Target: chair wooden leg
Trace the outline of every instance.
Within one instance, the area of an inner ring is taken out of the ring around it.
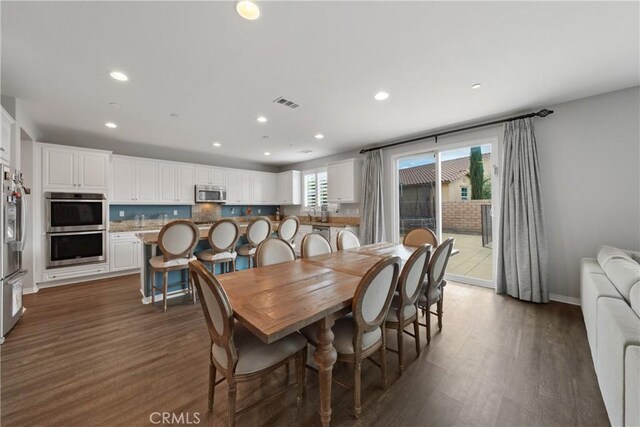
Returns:
[[[209,380],[208,406],[209,411],[213,412],[214,399],[215,389],[216,371],[216,367],[210,359]]]
[[[403,331],[402,327],[400,323],[398,323],[397,328],[397,348],[398,352],[399,372],[400,376],[402,375],[404,366],[403,365],[403,341],[404,343]]]
[[[235,411],[236,403],[236,384],[234,380],[228,380],[228,418],[229,416],[228,425],[231,427],[233,427],[235,423],[235,415],[236,409]]]
[[[156,277],[155,270],[151,270],[151,297],[152,305],[155,305],[155,301],[156,283]]]
[[[414,329],[415,341],[416,351],[418,356],[420,355],[421,349],[420,342],[419,325],[419,321],[416,315],[416,318],[413,323]]]
[[[196,304],[197,298],[197,293],[195,289],[195,286],[187,269],[187,279],[190,290],[192,296],[192,300],[193,304]]]
[[[443,303],[442,296],[439,301],[437,303],[437,310],[438,326],[440,332],[442,329],[442,323],[443,307]]]
[[[236,260],[234,259],[232,260],[231,269],[232,267],[231,272],[235,272],[236,270]]]
[[[168,283],[168,271],[164,271],[166,272],[163,272],[163,312],[167,312],[167,303]]]
[[[295,359],[296,370],[297,384],[297,397],[296,402],[298,407],[302,407],[304,392],[305,383],[304,377],[305,369],[304,354],[306,354],[306,345],[305,348],[299,352]]]
[[[382,345],[380,349],[380,357],[381,379],[382,388],[387,389],[387,371],[386,348],[386,334],[383,327],[382,340]]]
[[[425,321],[426,325],[427,333],[427,345],[431,344],[430,343],[431,337],[431,316],[429,308],[427,306],[427,312]]]
[[[361,411],[361,360],[356,359],[354,369],[354,414],[355,418],[359,418]]]

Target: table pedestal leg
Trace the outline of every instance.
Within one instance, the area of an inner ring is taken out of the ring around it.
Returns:
[[[314,359],[318,366],[319,374],[320,396],[320,414],[322,426],[329,426],[331,418],[331,398],[332,370],[337,358],[337,353],[333,345],[334,335],[331,329],[335,320],[331,317],[319,320],[316,340],[318,344],[314,353]]]

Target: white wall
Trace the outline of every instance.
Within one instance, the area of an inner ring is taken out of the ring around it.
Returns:
[[[547,230],[550,267],[549,276],[550,292],[556,299],[576,301],[579,297],[580,259],[586,256],[595,256],[598,245],[606,244],[629,249],[640,250],[640,87],[636,87],[551,106],[541,105],[556,111],[553,115],[535,122],[541,173],[543,205]],[[394,206],[391,177],[393,172],[392,156],[417,150],[427,151],[458,143],[495,137],[501,147],[503,126],[494,126],[475,131],[458,134],[440,139],[437,145],[432,139],[387,149],[383,151],[385,177],[384,198],[385,221],[388,237],[392,235],[392,213]],[[354,156],[354,151],[343,154],[288,166],[282,170],[311,168],[332,161]]]
[[[604,244],[630,249],[640,250],[640,87],[628,89],[552,106],[555,113],[535,124],[542,181],[543,205],[547,228],[550,269],[551,293],[579,298],[579,266],[581,257],[594,257],[598,246]]]

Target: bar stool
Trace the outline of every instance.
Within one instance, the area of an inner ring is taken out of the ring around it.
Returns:
[[[300,222],[297,216],[292,215],[284,218],[280,223],[278,229],[277,234],[279,238],[286,241],[295,249],[295,245],[294,241],[296,236],[299,229]]]
[[[193,252],[199,240],[200,234],[199,230],[193,222],[186,220],[176,220],[165,225],[161,230],[158,236],[158,245],[163,255],[152,257],[149,261],[151,272],[151,290],[152,304],[155,304],[155,296],[156,290],[162,290],[163,298],[163,312],[166,312],[167,306],[168,273],[171,271],[182,270],[187,271],[187,279],[188,291],[191,295],[195,305],[195,295],[192,284],[188,277],[189,262],[197,259],[193,256]],[[163,272],[163,281],[162,288],[156,288],[155,278],[156,272]]]
[[[215,264],[221,264],[222,272],[229,271],[229,265],[234,272],[236,268],[235,262],[237,255],[235,247],[239,238],[239,225],[235,220],[229,218],[225,219],[221,219],[211,226],[208,235],[208,239],[211,249],[200,251],[196,253],[196,257],[205,263],[210,263],[212,274],[215,274]]]
[[[240,246],[237,251],[238,255],[246,257],[249,259],[249,268],[252,268],[252,260],[255,260],[256,249],[258,245],[269,237],[272,231],[272,225],[270,220],[266,217],[257,217],[249,223],[246,232],[246,236],[249,243],[245,245]]]

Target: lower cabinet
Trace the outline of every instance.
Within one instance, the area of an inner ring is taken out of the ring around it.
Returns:
[[[112,233],[110,237],[110,248],[109,255],[110,271],[121,271],[137,269],[141,268],[141,242],[135,235],[135,233]]]

